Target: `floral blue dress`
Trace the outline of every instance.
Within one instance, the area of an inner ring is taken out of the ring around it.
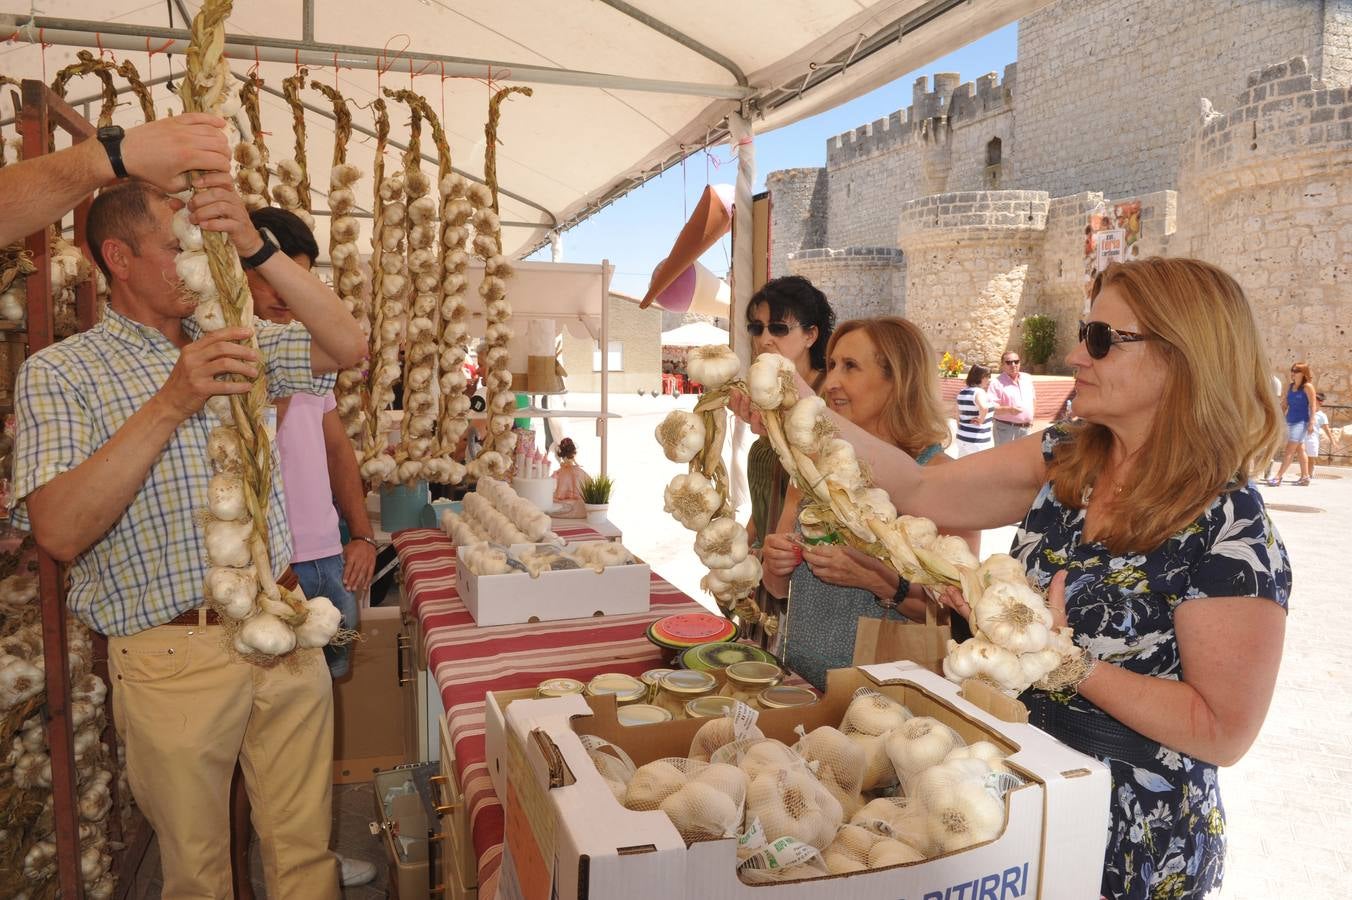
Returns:
[[[1067,618],[1079,644],[1093,656],[1137,673],[1177,680],[1182,672],[1173,616],[1176,607],[1191,599],[1210,596],[1253,596],[1271,599],[1286,609],[1292,580],[1287,554],[1257,490],[1251,485],[1222,494],[1193,522],[1150,553],[1116,557],[1101,544],[1083,541],[1084,510],[1065,507],[1056,499],[1050,484],[1044,485],[1017,532],[1011,553],[1023,562],[1032,583],[1045,591],[1056,571],[1068,570],[1066,589]],[[1199,900],[1221,885],[1225,848],[1224,815],[1214,765],[1154,744],[1153,757],[1129,762],[1096,753],[1112,770],[1110,829],[1101,889],[1105,897],[1135,900]],[[1045,699],[1065,705],[1065,713],[1109,719],[1109,724],[1123,727],[1083,696],[1043,695]],[[1054,426],[1044,434],[1043,455],[1048,461],[1056,444],[1071,437],[1069,429]]]

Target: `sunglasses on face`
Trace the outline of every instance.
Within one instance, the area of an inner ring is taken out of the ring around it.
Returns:
[[[773,322],[767,324],[753,320],[746,322],[746,332],[753,337],[759,337],[767,330],[773,337],[785,337],[792,329],[804,327],[799,323]]]
[[[1006,365],[1019,365],[1022,361],[1018,359],[1005,359],[1001,362]]]
[[[1138,333],[1115,330],[1105,322],[1097,321],[1079,322],[1079,341],[1083,343],[1092,359],[1104,359],[1114,344],[1119,344],[1150,340],[1153,336],[1143,335]]]

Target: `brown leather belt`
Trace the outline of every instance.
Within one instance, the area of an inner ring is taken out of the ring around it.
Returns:
[[[209,608],[204,610],[198,609],[193,609],[179,615],[165,624],[180,626],[217,625],[220,621],[220,617],[214,609]],[[200,617],[204,611],[205,618]]]

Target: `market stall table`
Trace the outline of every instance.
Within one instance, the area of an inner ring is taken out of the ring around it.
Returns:
[[[644,629],[656,618],[682,612],[705,612],[702,606],[654,573],[651,578],[650,610],[646,613],[479,628],[457,596],[455,551],[449,537],[437,529],[412,529],[396,533],[393,538],[404,576],[404,590],[411,610],[419,622],[429,671],[436,679],[446,713],[449,736],[454,747],[456,780],[468,809],[481,898],[493,898],[502,857],[503,811],[492,785],[485,760],[485,697],[487,692],[533,688],[549,677],[564,675],[585,681],[602,672],[637,673],[666,664],[658,648],[647,640]],[[554,529],[567,540],[600,540],[602,535],[583,523]]]

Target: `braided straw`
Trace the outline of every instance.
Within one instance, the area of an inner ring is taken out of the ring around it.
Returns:
[[[267,403],[266,377],[260,372],[247,395],[229,395],[234,425],[238,431],[244,464],[243,479],[246,507],[253,523],[252,560],[265,593],[272,584],[272,565],[268,558],[267,507],[272,481],[272,452],[262,413]],[[224,22],[231,10],[232,0],[206,0],[194,19],[187,54],[187,71],[178,91],[186,112],[215,112],[222,103],[229,74],[228,64],[223,55]],[[235,249],[224,232],[204,231],[202,237],[212,279],[219,296],[227,326],[234,327],[244,324],[253,302]],[[281,597],[295,614],[288,624],[300,625],[308,614],[300,597],[283,589]],[[256,337],[251,335],[245,344],[258,353],[259,349]]]
[[[287,103],[291,109],[293,120],[295,160],[301,170],[301,179],[297,187],[300,208],[308,212],[312,212],[311,185],[308,172],[306,142],[306,126],[303,103],[299,95],[308,75],[308,70],[302,66],[296,74],[283,80],[283,92]]]
[[[250,75],[248,80],[244,82],[239,91],[243,109],[249,123],[252,137],[252,142],[256,148],[260,157],[260,171],[263,181],[263,187],[260,193],[265,205],[271,205],[272,201],[268,185],[270,174],[268,167],[268,152],[264,139],[262,127],[260,107],[260,89],[264,82],[256,73]]]
[[[498,191],[496,164],[497,132],[501,114],[500,109],[501,103],[511,94],[520,93],[528,97],[533,95],[532,88],[519,86],[506,88],[496,92],[490,100],[488,117],[485,127],[486,146],[485,151],[485,182],[490,188],[493,198],[492,208],[495,213],[499,212]]]
[[[102,103],[97,123],[101,127],[111,124],[113,114],[117,105],[117,92],[110,73],[117,70],[112,64],[95,57],[88,50],[80,50],[77,54],[77,61],[59,70],[51,85],[51,90],[58,96],[65,100],[69,83],[74,77],[94,74],[102,83]],[[49,133],[54,134],[56,125],[53,121],[49,126]]]
[[[339,374],[336,390],[340,401],[346,397],[355,397],[355,401],[339,402],[339,411],[349,437],[360,441],[364,371],[362,363]],[[338,89],[314,79],[310,86],[325,95],[332,104],[335,122],[335,141],[333,153],[333,165],[335,169],[346,162],[348,142],[352,132],[352,117],[346,102]],[[343,291],[344,274],[360,270],[360,264],[355,255],[348,258],[342,267],[335,266],[335,287],[350,312],[369,337],[370,329],[370,310],[362,295],[362,284],[354,290]],[[336,248],[342,243],[335,235],[336,228],[330,230],[330,260],[334,261]],[[342,186],[331,182],[331,191]]]
[[[132,91],[138,98],[146,122],[154,121],[156,117],[152,94],[141,79],[137,68],[130,59],[125,59],[117,67],[117,72],[126,80]]]

